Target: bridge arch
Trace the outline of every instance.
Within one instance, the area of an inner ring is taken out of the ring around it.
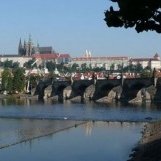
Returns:
[[[120,79],[106,79],[102,80],[97,80],[96,84],[95,85],[95,91],[92,99],[95,100],[97,100],[104,97],[108,96],[108,95],[110,92],[112,90],[116,87],[120,86],[122,84],[122,80]]]
[[[152,85],[153,85],[153,82],[151,78],[145,78],[147,79],[143,78],[137,78],[135,79],[128,79],[124,80],[123,89],[123,91],[121,95],[121,99],[127,101],[129,101],[137,97],[139,97],[141,100],[142,94],[142,92],[140,92],[144,90],[142,89],[146,89]]]
[[[65,88],[71,85],[71,82],[69,81],[55,81],[57,82],[53,82],[52,89],[51,97],[52,96],[53,97],[54,96],[58,96],[58,101],[63,101],[64,97],[63,92]]]
[[[93,84],[93,80],[77,80],[73,82],[72,87],[71,98],[78,97],[76,96],[81,96],[82,99],[84,99],[84,94],[86,90],[89,86]]]

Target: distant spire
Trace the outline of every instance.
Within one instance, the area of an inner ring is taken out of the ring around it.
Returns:
[[[31,56],[33,52],[33,42],[32,44],[31,34],[29,34],[29,38],[28,42],[27,47],[26,55]]]
[[[160,60],[160,57],[157,52],[154,56],[154,59]]]
[[[20,37],[19,45],[19,49],[22,48],[22,44],[21,39]]]
[[[85,57],[88,57],[88,50],[86,49]]]
[[[89,52],[86,48],[85,58],[86,56],[87,58],[92,56],[90,50]]]
[[[91,57],[92,55],[90,51],[88,53],[88,57]]]
[[[24,47],[26,50],[26,41],[24,39]]]
[[[23,45],[22,47],[21,37],[20,39],[18,49],[18,55],[22,55]]]
[[[32,44],[31,34],[29,34],[29,37],[28,44]]]

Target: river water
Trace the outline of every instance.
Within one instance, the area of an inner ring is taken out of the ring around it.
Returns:
[[[155,104],[141,104],[133,105],[117,103],[109,104],[99,104],[91,102],[81,103],[72,103],[68,101],[63,103],[58,103],[50,101],[24,100],[0,100],[0,160],[9,161],[15,161],[19,160],[28,161],[62,161],[66,160],[73,161],[87,161],[91,160],[102,161],[108,160],[109,161],[124,161],[128,159],[131,152],[131,149],[135,147],[141,137],[141,131],[143,127],[147,122],[161,118],[161,109],[159,105]]]

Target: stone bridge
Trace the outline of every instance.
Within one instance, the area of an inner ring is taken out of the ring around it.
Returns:
[[[156,92],[155,92],[153,100],[159,102],[161,102],[161,78],[155,78],[155,81],[154,81],[156,85],[155,84],[156,88]]]
[[[70,86],[71,86],[71,81],[54,81],[52,85],[51,97],[56,97],[54,96],[59,97],[57,98],[59,102],[60,101],[64,99],[64,97],[68,97],[65,95],[64,94],[65,87],[66,88]]]
[[[42,98],[42,97],[51,99],[57,97],[57,100],[69,99],[72,100],[78,100],[75,98],[79,98],[79,101],[88,100],[90,100],[102,102],[107,101],[105,102],[118,101],[134,102],[151,101],[157,101],[161,100],[161,78],[134,78],[132,79],[112,79],[94,80],[96,79],[89,80],[85,80],[63,81],[48,81],[40,82],[37,87],[36,93]]]
[[[121,100],[125,101],[136,102],[140,102],[142,98],[143,99],[150,100],[152,97],[152,90],[155,90],[154,85],[154,79],[150,78],[137,78],[133,79],[124,79],[122,87]]]
[[[108,97],[110,99],[114,99],[111,97],[111,93],[115,94],[113,93],[116,93],[112,90],[122,85],[122,79],[104,79],[102,80],[97,80],[95,86],[95,90],[94,94],[92,98],[93,100],[97,100],[100,99],[104,97]],[[120,91],[119,92],[118,90],[119,94],[121,94]],[[116,94],[115,95],[116,97]]]
[[[40,99],[44,97],[44,90],[52,84],[52,78],[48,79],[47,79],[43,81],[40,81],[37,86],[35,90],[32,95],[38,95]]]
[[[85,92],[87,88],[94,84],[94,80],[75,80],[74,82],[73,80],[72,89],[72,90],[70,98],[77,98],[79,95],[82,101],[85,97],[85,93],[87,92]]]

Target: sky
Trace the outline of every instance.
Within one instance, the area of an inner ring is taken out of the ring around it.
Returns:
[[[22,41],[28,41],[30,35],[35,46],[38,42],[41,47],[52,46],[55,52],[62,54],[70,54],[71,57],[81,57],[85,55],[85,51],[87,50],[91,52],[92,56],[126,56],[134,58],[152,58],[157,52],[161,57],[161,35],[153,31],[147,32],[137,33],[134,28],[129,29],[119,28],[108,28],[104,20],[104,13],[113,3],[109,0],[11,0],[0,0],[1,3],[0,8],[0,54],[4,55],[11,54],[18,54],[18,46],[20,37]]]

